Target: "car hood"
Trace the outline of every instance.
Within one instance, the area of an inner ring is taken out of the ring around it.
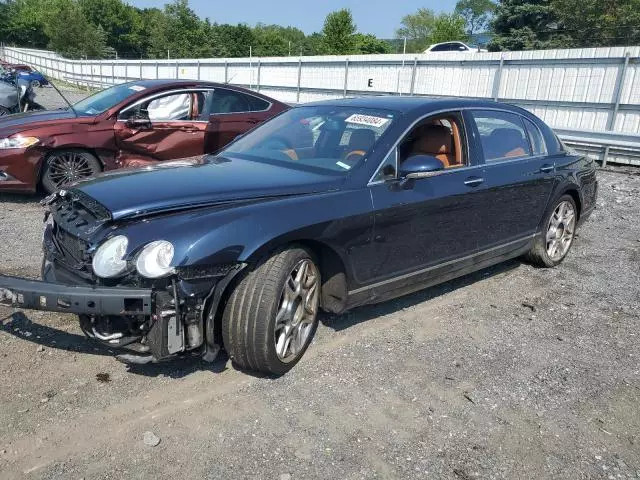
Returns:
[[[92,198],[108,210],[112,219],[116,220],[187,209],[277,197],[306,194],[336,190],[343,182],[343,178],[273,164],[230,157],[204,157],[196,159],[159,163],[153,166],[139,169],[126,169],[109,172],[77,185],[73,188]]]
[[[9,131],[19,131],[20,128],[27,127],[37,126],[38,124],[56,122],[62,120],[71,119],[75,118],[75,114],[70,110],[56,110],[48,111],[36,111],[16,114],[0,117],[0,135],[4,136],[12,133],[6,133]]]

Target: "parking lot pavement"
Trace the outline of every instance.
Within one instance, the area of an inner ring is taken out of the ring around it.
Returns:
[[[452,479],[517,478],[640,478],[640,176],[636,174],[601,172],[598,209],[579,234],[571,254],[559,268],[546,271],[515,261],[403,298],[336,317],[325,316],[313,346],[294,370],[279,380],[252,376],[234,370],[224,359],[211,366],[194,359],[131,369],[117,362],[110,352],[84,341],[74,317],[0,310],[0,478],[68,479],[139,478],[309,479],[434,478]],[[38,276],[41,211],[34,199],[0,195],[0,273]]]

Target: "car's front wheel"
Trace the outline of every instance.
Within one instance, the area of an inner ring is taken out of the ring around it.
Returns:
[[[525,257],[535,265],[542,267],[553,267],[561,263],[568,254],[572,246],[575,236],[578,214],[576,204],[573,198],[569,195],[562,195],[551,207],[544,218],[542,233],[536,237],[533,247]]]
[[[292,369],[302,357],[312,340],[317,328],[321,281],[320,273],[313,255],[308,250],[298,247],[291,247],[276,252],[262,262],[242,279],[233,291],[225,307],[222,320],[223,341],[226,349],[234,363],[240,368],[270,374],[281,375]]]
[[[80,150],[65,150],[53,152],[46,158],[41,183],[45,191],[50,194],[67,185],[73,182],[96,175],[101,172],[101,165],[98,159],[93,155],[88,152]]]

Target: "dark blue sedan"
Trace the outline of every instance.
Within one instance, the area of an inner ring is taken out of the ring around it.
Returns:
[[[29,82],[30,85],[34,88],[48,86],[49,82],[45,75],[44,75],[38,71],[32,69],[31,67],[25,66],[24,68],[20,68],[16,69],[16,75],[20,78]]]
[[[115,171],[48,197],[44,245],[43,282],[0,276],[0,303],[22,308],[78,313],[85,334],[112,347],[129,349],[119,359],[145,364],[196,351],[210,361],[223,346],[239,368],[282,375],[300,360],[317,330],[319,309],[334,313],[403,295],[520,256],[541,267],[555,267],[568,255],[578,227],[595,208],[597,186],[595,162],[566,149],[547,125],[526,110],[493,102],[387,97],[326,101],[296,107],[263,124],[216,155],[143,169]]]

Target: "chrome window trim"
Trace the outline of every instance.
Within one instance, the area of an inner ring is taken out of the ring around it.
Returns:
[[[412,129],[420,122],[430,117],[439,115],[443,113],[449,113],[471,111],[494,111],[513,114],[527,120],[531,121],[525,114],[508,110],[500,107],[489,107],[470,106],[451,109],[437,110],[421,117],[414,121],[399,137],[399,138],[384,156],[381,162],[374,172],[367,184],[368,187],[388,182],[390,180],[381,180],[375,181],[374,179],[383,165],[386,159],[393,149],[397,148],[401,142]],[[548,151],[546,154],[538,156],[529,155],[515,158],[509,158],[505,160],[487,162],[484,158],[482,163],[478,165],[470,165],[465,167],[445,170],[440,172],[438,176],[442,174],[470,169],[476,167],[496,165],[516,161],[520,161],[524,159],[541,158],[549,155]],[[465,123],[467,145],[467,149],[470,153],[469,135],[470,136]],[[531,122],[538,128],[535,122]]]
[[[262,110],[211,114],[216,116],[231,115],[257,113],[261,113],[269,111],[273,107],[273,102],[249,93],[241,92],[231,89],[223,87],[191,87],[184,89],[177,89],[160,92],[147,97],[145,97],[126,107],[118,112],[116,121],[121,122],[127,121],[122,119],[119,116],[138,106],[149,101],[153,101],[157,98],[174,94],[188,93],[209,92],[216,90],[226,90],[235,92],[240,94],[244,94],[265,102],[268,104],[267,108]],[[196,123],[208,123],[208,120],[186,120],[183,122]]]

